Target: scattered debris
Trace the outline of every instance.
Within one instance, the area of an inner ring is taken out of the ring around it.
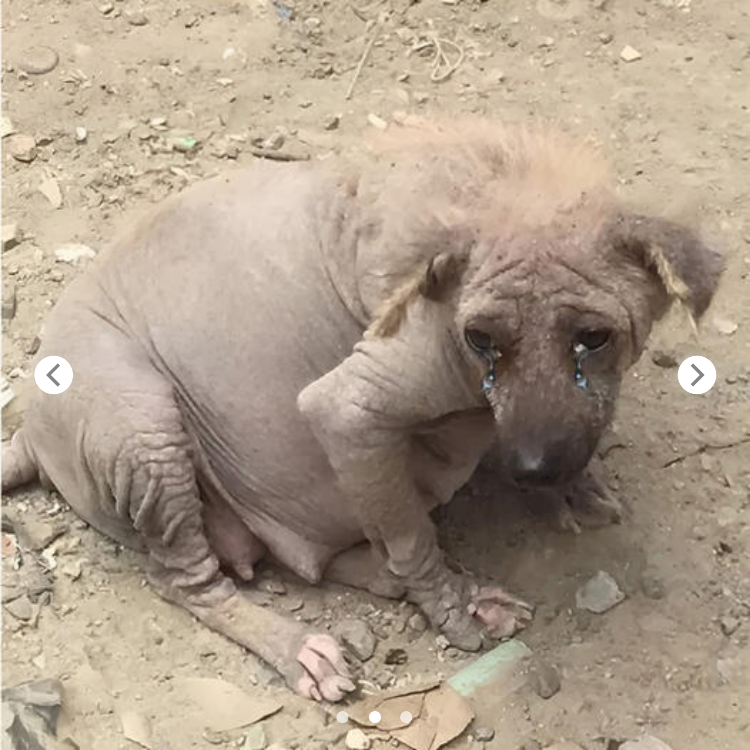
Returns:
[[[373,656],[377,642],[378,641],[367,623],[361,620],[344,620],[335,628],[334,632],[344,645],[348,647],[355,656],[362,661],[367,661]]]
[[[475,728],[472,733],[475,741],[478,742],[484,742],[482,743],[490,742],[494,739],[495,735],[495,730],[492,728],[484,726],[480,726]]]
[[[59,55],[55,50],[47,46],[34,46],[24,51],[21,56],[18,63],[18,68],[28,74],[37,75],[42,75],[50,72],[59,64]]]
[[[33,161],[37,156],[36,141],[32,136],[24,134],[15,134],[9,136],[7,142],[7,149],[13,158],[20,162],[29,163]]]
[[[672,750],[672,748],[662,741],[655,737],[650,735],[647,735],[639,739],[628,741],[621,745],[619,750]]]
[[[255,724],[245,735],[243,743],[240,746],[240,750],[265,750],[267,746],[267,740],[264,728],[262,724]]]
[[[612,576],[603,571],[599,571],[576,592],[576,606],[580,609],[584,609],[599,614],[606,612],[624,600],[625,596]]]
[[[551,664],[540,658],[536,657],[531,660],[528,671],[529,683],[532,688],[537,695],[544,699],[549,699],[559,692],[561,685],[560,677],[556,669]]]
[[[199,714],[204,725],[217,732],[228,731],[253,724],[279,711],[282,706],[278,701],[264,697],[251,696],[233,684],[220,679],[204,678],[185,678],[173,681],[173,689],[185,702],[193,705]]]
[[[146,749],[150,750],[154,747],[151,737],[151,729],[148,721],[143,715],[136,712],[127,710],[121,713],[120,718],[124,737]]]
[[[66,243],[55,250],[54,254],[57,261],[67,263],[75,263],[82,259],[90,259],[95,257],[96,253],[93,249],[86,245],[78,243]]]
[[[669,369],[677,367],[679,363],[674,353],[669,351],[659,349],[653,351],[651,354],[651,361],[657,366],[665,369]]]
[[[371,746],[371,741],[363,731],[357,727],[347,732],[345,740],[346,747],[350,750],[368,750]]]
[[[62,195],[59,184],[56,179],[50,177],[42,181],[37,190],[44,195],[50,203],[54,209],[59,209],[63,203]]]
[[[12,282],[6,282],[3,284],[2,299],[2,321],[10,321],[15,317],[17,308],[17,299],[16,284]]]
[[[386,130],[388,127],[388,123],[384,119],[373,113],[369,113],[367,119],[369,124],[376,128],[380,130]]]
[[[620,52],[620,58],[624,61],[630,63],[641,59],[642,57],[641,53],[630,45],[626,45]]]
[[[58,717],[62,703],[62,684],[53,678],[31,682],[27,682],[2,690],[2,739],[2,746],[8,750],[31,750],[45,748],[49,750],[65,746],[55,740]]]
[[[731,336],[737,331],[739,326],[736,322],[730,320],[718,318],[714,318],[713,325],[716,331],[721,334],[727,336]]]
[[[666,588],[664,582],[658,574],[652,570],[646,569],[641,575],[641,589],[643,593],[647,598],[655,600],[660,600],[664,598],[666,594]]]

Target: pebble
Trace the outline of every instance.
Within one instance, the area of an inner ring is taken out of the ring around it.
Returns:
[[[473,734],[475,741],[484,743],[489,742],[493,740],[495,736],[495,731],[492,727],[480,726],[473,730]]]
[[[341,115],[335,114],[327,117],[323,124],[324,129],[328,131],[338,130],[341,120]]]
[[[398,648],[387,650],[384,660],[385,665],[395,665],[400,666],[406,664],[408,660],[408,655],[405,650]]]
[[[739,325],[735,322],[727,319],[715,318],[713,321],[713,326],[721,335],[730,336],[734,334],[738,329]]]
[[[50,203],[54,209],[58,209],[62,206],[63,202],[62,194],[58,182],[53,178],[49,178],[42,181],[37,190],[44,195]]]
[[[368,750],[371,746],[371,741],[361,729],[356,728],[348,731],[345,740],[346,747],[350,750]]]
[[[335,633],[346,646],[362,661],[367,661],[373,656],[377,642],[375,636],[367,623],[361,620],[346,620],[336,628]]]
[[[549,699],[559,692],[561,685],[560,677],[556,669],[550,664],[542,659],[537,658],[532,661],[529,670],[529,684],[537,695],[544,699]]]
[[[6,283],[3,288],[2,303],[2,320],[9,321],[15,317],[17,308],[17,300],[16,285],[13,283]]]
[[[6,604],[5,607],[9,613],[21,621],[30,621],[33,617],[34,613],[34,609],[28,597],[24,595]]]
[[[111,14],[114,10],[114,4],[110,3],[105,3],[99,6],[99,10],[103,15],[107,15]]]
[[[630,63],[638,60],[642,58],[641,53],[630,45],[626,45],[620,52],[620,58],[624,61]]]
[[[654,350],[651,354],[651,359],[653,363],[659,367],[667,369],[678,367],[678,362],[676,356],[671,352],[663,350]]]
[[[261,142],[261,148],[272,150],[278,150],[285,144],[285,133],[279,130],[277,130]]]
[[[20,57],[18,64],[18,68],[26,73],[34,75],[42,75],[50,72],[59,64],[59,55],[55,50],[47,46],[35,46],[25,50]]]
[[[66,243],[54,251],[55,258],[58,262],[75,263],[81,259],[88,259],[96,257],[96,253],[93,249],[85,245],[78,243]]]
[[[267,746],[267,740],[264,728],[262,724],[257,724],[253,726],[246,732],[243,743],[240,747],[240,750],[265,750]]]
[[[641,575],[641,589],[643,593],[647,598],[655,600],[660,600],[664,598],[666,594],[666,588],[662,579],[653,571],[646,569]]]
[[[7,148],[12,157],[18,161],[29,163],[33,161],[37,156],[36,141],[32,136],[24,134],[16,134],[9,136],[7,143]]]
[[[264,581],[260,587],[262,591],[272,594],[280,595],[284,595],[287,593],[287,589],[284,583],[280,580],[273,578],[271,578]]]
[[[426,619],[422,613],[418,612],[410,617],[408,621],[408,627],[412,630],[418,633],[422,633],[426,631],[428,624]]]
[[[605,45],[611,43],[614,38],[613,34],[609,32],[603,32],[598,35],[598,37],[601,43]]]
[[[126,14],[127,21],[131,26],[139,27],[147,25],[149,21],[147,16],[143,12],[135,11],[130,13]]]
[[[15,128],[10,118],[6,117],[2,117],[0,120],[0,138],[5,138],[16,133]]]
[[[619,750],[673,750],[670,746],[652,735],[647,735],[639,739],[627,741],[620,746]]]
[[[740,626],[740,621],[738,618],[731,616],[725,616],[720,619],[720,627],[723,634],[727,636],[730,636],[736,632]]]
[[[607,572],[599,571],[576,592],[576,606],[580,609],[584,609],[599,614],[606,612],[624,600],[625,596],[614,579]]]
[[[388,127],[388,123],[384,119],[373,113],[370,113],[367,118],[369,124],[376,128],[380,130],[386,130]]]
[[[88,132],[86,128],[81,126],[75,127],[75,138],[76,142],[80,143],[84,143],[86,141],[88,136]]]

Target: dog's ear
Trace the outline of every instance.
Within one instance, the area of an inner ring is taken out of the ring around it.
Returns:
[[[655,317],[661,317],[674,300],[682,303],[693,320],[699,319],[707,309],[715,293],[724,265],[724,260],[721,254],[710,248],[690,229],[665,219],[638,215],[619,216],[615,223],[614,236],[616,245],[653,274],[659,285],[661,294]]]

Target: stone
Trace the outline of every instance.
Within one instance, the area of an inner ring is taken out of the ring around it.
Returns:
[[[86,128],[82,126],[77,126],[75,129],[75,139],[77,143],[82,143],[86,142],[88,136],[88,132]]]
[[[267,746],[267,740],[264,727],[262,724],[256,724],[249,729],[246,733],[242,745],[240,746],[240,750],[266,750]]]
[[[428,624],[426,619],[422,613],[418,612],[410,617],[407,624],[409,628],[417,633],[423,633],[427,630]]]
[[[648,599],[659,600],[664,598],[666,594],[666,588],[664,582],[654,571],[647,569],[641,575],[641,589],[643,593]]]
[[[493,728],[484,726],[477,726],[473,731],[473,735],[476,742],[484,742],[482,743],[490,742],[494,739],[495,735],[495,731]]]
[[[2,117],[0,120],[0,138],[4,139],[9,136],[14,134],[16,131],[14,126],[10,118],[6,117]]]
[[[28,596],[21,596],[6,604],[5,605],[6,610],[12,615],[19,620],[27,622],[33,619],[34,613],[34,609]]]
[[[657,366],[665,369],[669,369],[677,367],[678,363],[676,356],[671,352],[663,350],[654,350],[651,354],[651,361]]]
[[[338,130],[341,120],[341,116],[337,114],[328,116],[323,124],[324,129],[328,131]]]
[[[261,590],[271,594],[280,595],[284,595],[287,593],[287,589],[283,581],[274,578],[270,578],[262,582],[261,587],[260,585]]]
[[[673,750],[670,746],[652,735],[647,735],[639,739],[627,741],[620,746],[619,750]]]
[[[642,57],[641,53],[630,45],[626,45],[620,52],[620,58],[625,62],[634,62],[641,59]]]
[[[367,118],[369,124],[376,128],[380,130],[385,130],[389,127],[387,121],[375,114],[370,113]]]
[[[736,322],[730,320],[719,318],[714,318],[713,325],[717,332],[722,335],[729,336],[733,335],[737,331],[739,326]]]
[[[28,74],[37,75],[42,75],[50,72],[59,64],[59,55],[55,50],[47,46],[34,46],[27,49],[22,53],[18,62],[18,68]]]
[[[17,245],[21,240],[19,229],[16,223],[2,224],[2,251],[4,252],[11,249]]]
[[[531,662],[528,673],[528,680],[531,687],[538,696],[544,699],[549,699],[559,692],[561,685],[560,677],[556,669],[550,664],[544,660],[539,658],[535,658]]]
[[[63,522],[45,517],[37,517],[32,514],[22,514],[14,509],[6,509],[5,518],[11,525],[21,547],[28,550],[39,551],[45,548],[67,531],[68,526]]]
[[[39,192],[46,197],[54,209],[59,209],[63,203],[62,195],[59,184],[54,178],[46,178],[38,187]]]
[[[580,609],[584,609],[597,614],[602,614],[623,601],[625,596],[614,579],[607,572],[599,571],[576,592],[576,606]]]
[[[356,728],[348,731],[345,740],[346,747],[350,750],[368,750],[371,746],[371,741],[361,729]]]
[[[338,638],[351,650],[354,655],[362,661],[367,661],[373,656],[377,641],[375,636],[367,623],[361,620],[345,620],[334,630]]]
[[[36,141],[32,136],[24,134],[16,134],[8,137],[6,148],[13,158],[20,162],[29,163],[33,161],[37,156]]]
[[[126,16],[127,21],[131,26],[140,27],[144,26],[148,24],[148,18],[144,12],[138,11],[132,11],[134,12],[127,13]]]
[[[741,624],[740,620],[738,618],[731,616],[723,616],[719,622],[722,633],[727,636],[733,635],[739,628]]]
[[[54,254],[57,262],[74,263],[82,259],[90,259],[96,257],[96,252],[91,248],[85,245],[78,243],[66,243],[55,250]]]
[[[2,300],[2,321],[10,321],[15,317],[17,308],[16,286],[13,282],[8,282],[3,285]]]

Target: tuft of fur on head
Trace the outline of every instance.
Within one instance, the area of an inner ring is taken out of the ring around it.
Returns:
[[[357,196],[371,211],[381,229],[383,242],[403,254],[397,268],[388,272],[392,281],[376,310],[369,330],[375,335],[394,335],[410,307],[420,296],[420,282],[427,264],[439,253],[467,254],[482,236],[497,237],[517,230],[552,225],[583,205],[603,205],[610,200],[609,175],[605,163],[593,144],[568,138],[542,125],[531,127],[512,126],[488,119],[469,118],[449,123],[415,120],[372,139],[366,166],[361,167]]]
[[[657,244],[647,244],[645,249],[649,261],[656,271],[670,299],[678,303],[686,315],[694,334],[698,329],[697,323],[689,305],[690,290],[683,280],[677,275],[667,257],[663,248]]]

